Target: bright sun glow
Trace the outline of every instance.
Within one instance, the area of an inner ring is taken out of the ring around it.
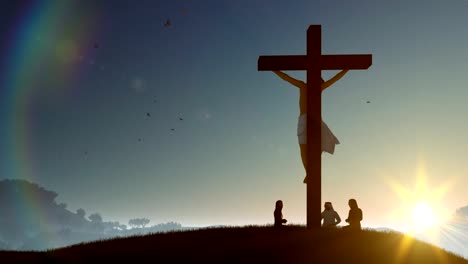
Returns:
[[[408,234],[423,233],[430,235],[434,233],[444,222],[450,218],[450,213],[442,203],[443,197],[447,192],[449,187],[448,183],[441,184],[434,188],[429,187],[425,171],[423,165],[420,165],[416,176],[416,185],[412,188],[407,188],[389,179],[389,184],[398,197],[400,201],[398,208],[394,213],[394,217],[401,223],[402,230]]]
[[[412,219],[415,224],[419,223],[423,229],[430,228],[434,227],[437,224],[438,220],[432,209],[429,205],[424,202],[418,202],[413,209],[412,215],[413,219]]]

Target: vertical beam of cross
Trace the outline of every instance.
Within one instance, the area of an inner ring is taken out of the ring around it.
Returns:
[[[307,214],[307,228],[320,228],[321,224],[321,156],[322,151],[321,144],[321,127],[322,123],[321,114],[321,70],[358,69],[368,69],[372,63],[372,55],[368,54],[340,55],[321,55],[321,25],[310,25],[307,31],[307,51],[306,55],[288,55],[266,56],[260,56],[258,62],[258,70],[263,71],[286,70],[307,70],[307,89],[306,93],[307,99],[307,155],[306,159],[307,186],[306,194]]]
[[[306,127],[307,139],[307,165],[306,172],[307,176],[306,193],[307,199],[306,203],[307,227],[318,228],[321,226],[321,139],[321,52],[321,26],[310,26],[307,31],[307,62],[306,66],[307,76],[307,123]]]

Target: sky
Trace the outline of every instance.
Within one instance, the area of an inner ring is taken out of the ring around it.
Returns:
[[[306,52],[306,31],[309,25],[322,25],[322,54],[373,54],[373,65],[367,70],[352,70],[322,94],[322,117],[340,141],[333,154],[322,154],[322,202],[330,201],[343,220],[348,214],[348,199],[355,198],[364,213],[363,226],[401,228],[408,224],[411,204],[423,201],[436,211],[452,212],[468,204],[466,189],[468,185],[467,148],[468,110],[466,106],[468,61],[468,1],[386,1],[382,0],[272,1],[142,1],[96,1],[8,1],[0,10],[0,179],[26,179],[58,193],[57,201],[66,203],[71,211],[82,207],[88,212],[100,212],[105,220],[127,222],[132,217],[147,217],[154,223],[173,221],[189,226],[272,224],[275,200],[284,200],[283,216],[291,223],[303,224],[306,220],[304,173],[296,134],[300,91],[271,73],[256,70],[259,55],[300,55]],[[297,79],[305,80],[305,71],[286,72]],[[325,80],[337,72],[322,71]]]

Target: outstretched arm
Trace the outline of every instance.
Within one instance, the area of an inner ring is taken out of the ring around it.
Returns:
[[[347,69],[343,70],[334,76],[334,77],[323,83],[322,84],[322,91],[324,90],[333,84],[344,76],[344,75],[350,70]]]
[[[302,88],[306,87],[306,84],[303,82],[294,78],[293,78],[286,74],[280,71],[272,71],[276,74],[282,79],[286,81],[299,88]]]

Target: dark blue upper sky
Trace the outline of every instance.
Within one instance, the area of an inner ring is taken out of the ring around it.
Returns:
[[[466,84],[468,33],[468,7],[466,1],[369,1],[116,1],[39,1],[33,6],[31,1],[3,3],[0,9],[2,41],[0,128],[0,178],[22,178],[31,180],[59,193],[58,201],[67,203],[72,210],[82,207],[91,212],[101,212],[104,218],[127,221],[129,217],[145,216],[156,222],[175,220],[187,225],[271,223],[274,203],[279,198],[285,202],[284,212],[293,223],[305,222],[305,186],[301,183],[304,175],[297,143],[298,90],[271,73],[257,71],[258,55],[305,54],[306,29],[310,24],[321,24],[323,54],[373,53],[373,65],[368,71],[352,71],[322,95],[323,118],[341,142],[334,155],[323,154],[323,199],[332,201],[342,216],[347,212],[347,199],[355,197],[366,212],[365,224],[401,227],[408,221],[400,215],[393,217],[387,214],[405,208],[402,204],[422,199],[443,183],[454,183],[439,202],[450,211],[467,204],[464,187],[467,183],[464,149],[468,146],[465,133],[467,127],[465,99],[468,95]],[[388,181],[395,181],[412,190],[417,181],[416,171],[425,166],[428,190],[414,189],[419,196],[410,201],[400,201]],[[288,72],[304,80],[305,72]],[[322,72],[326,80],[335,72]],[[168,18],[172,26],[163,26]]]

